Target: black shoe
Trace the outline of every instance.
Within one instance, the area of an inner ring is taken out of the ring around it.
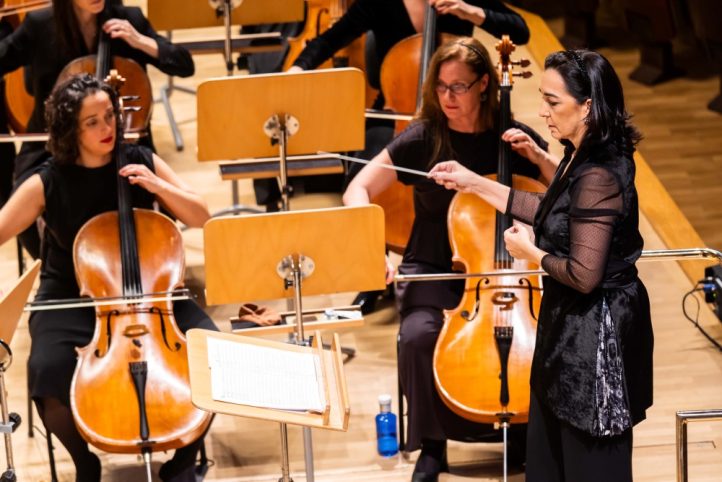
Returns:
[[[438,477],[441,472],[449,472],[449,468],[446,453],[446,444],[441,442],[431,450],[424,450],[422,441],[422,451],[416,462],[411,482],[438,482]]]
[[[375,311],[376,305],[378,298],[384,291],[370,291],[368,292],[360,292],[355,298],[352,302],[353,305],[359,305],[362,314],[367,315]]]

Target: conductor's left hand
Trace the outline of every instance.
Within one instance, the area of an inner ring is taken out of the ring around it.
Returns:
[[[128,178],[131,185],[138,185],[142,187],[146,190],[154,194],[157,194],[165,189],[167,184],[164,180],[159,177],[146,166],[142,164],[129,164],[120,169],[119,174]]]
[[[530,230],[520,223],[515,222],[513,226],[508,229],[504,232],[504,239],[507,251],[516,259],[532,261],[536,261],[534,257],[534,253],[536,250],[533,239],[533,234]]]

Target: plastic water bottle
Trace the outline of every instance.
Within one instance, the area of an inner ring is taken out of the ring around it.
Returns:
[[[379,454],[385,457],[390,457],[398,454],[397,429],[397,420],[396,415],[391,412],[391,396],[386,394],[378,397],[380,408],[380,413],[375,417],[377,437],[377,450]]]

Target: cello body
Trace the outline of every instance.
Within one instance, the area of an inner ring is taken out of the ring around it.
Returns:
[[[5,75],[5,104],[9,126],[15,134],[26,133],[27,125],[34,109],[35,100],[27,91],[25,85],[25,68],[22,67]],[[23,20],[25,15],[25,11],[48,7],[52,5],[52,1],[40,2],[29,2],[22,0],[0,0],[1,9],[14,8],[21,11],[17,14],[11,15],[5,19],[11,24],[14,30]]]
[[[450,409],[460,416],[475,422],[509,424],[528,422],[530,394],[530,374],[536,338],[537,318],[541,301],[541,281],[539,275],[516,275],[509,272],[535,270],[539,267],[524,260],[514,259],[505,247],[504,232],[514,224],[511,216],[499,212],[476,195],[457,192],[449,208],[447,219],[454,266],[468,273],[493,273],[499,275],[477,279],[467,278],[461,303],[453,310],[445,311],[445,321],[436,344],[433,359],[434,380],[440,397]],[[509,56],[516,46],[504,35],[496,48],[500,52],[499,72],[500,86],[499,133],[505,132],[511,125],[510,96],[513,78],[512,65],[525,65],[526,61],[512,62]],[[497,175],[490,177],[506,187],[529,192],[545,192],[545,187],[539,182],[524,176],[511,175],[511,147],[499,137]]]
[[[96,308],[96,327],[92,341],[87,346],[78,349],[78,361],[72,381],[70,397],[71,406],[78,429],[87,442],[105,451],[117,453],[139,453],[145,446],[156,452],[182,447],[196,440],[207,430],[212,414],[196,409],[191,401],[185,336],[179,330],[173,317],[172,301],[139,304],[127,303]],[[123,296],[121,254],[118,212],[107,212],[92,218],[78,232],[74,246],[74,262],[81,294],[92,297]],[[181,234],[175,224],[167,217],[153,211],[134,209],[140,277],[144,291],[154,293],[170,291],[183,284],[184,256]],[[145,442],[140,435],[140,408],[129,365],[134,362],[146,362],[148,367],[144,400],[149,433]]]
[[[480,297],[476,316],[471,320],[464,319],[463,313],[474,313],[477,280],[467,280],[462,300],[456,308],[445,312],[445,321],[435,348],[433,360],[435,383],[441,398],[452,411],[465,418],[479,423],[493,423],[499,421],[498,413],[504,411],[500,402],[501,381],[499,377],[501,366],[494,338],[494,326],[513,326],[513,338],[508,364],[510,401],[506,409],[513,414],[511,423],[527,423],[530,391],[529,379],[536,334],[536,321],[529,313],[538,313],[541,298],[539,276],[509,276],[484,278],[480,282]],[[453,262],[465,272],[488,272],[499,270],[495,258],[495,238],[492,234],[496,228],[496,210],[473,194],[457,193],[450,206],[448,216],[451,247],[454,253]],[[540,182],[523,176],[513,176],[513,188],[527,191],[542,192],[546,189]],[[521,260],[515,260],[505,269],[532,270],[538,267]]]

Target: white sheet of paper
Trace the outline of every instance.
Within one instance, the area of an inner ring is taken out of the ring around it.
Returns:
[[[236,342],[209,337],[207,343],[208,359],[211,375],[211,395],[214,400],[239,404],[276,409],[323,412],[325,403],[322,387],[323,383],[318,355],[313,353],[300,353],[291,351]]]

